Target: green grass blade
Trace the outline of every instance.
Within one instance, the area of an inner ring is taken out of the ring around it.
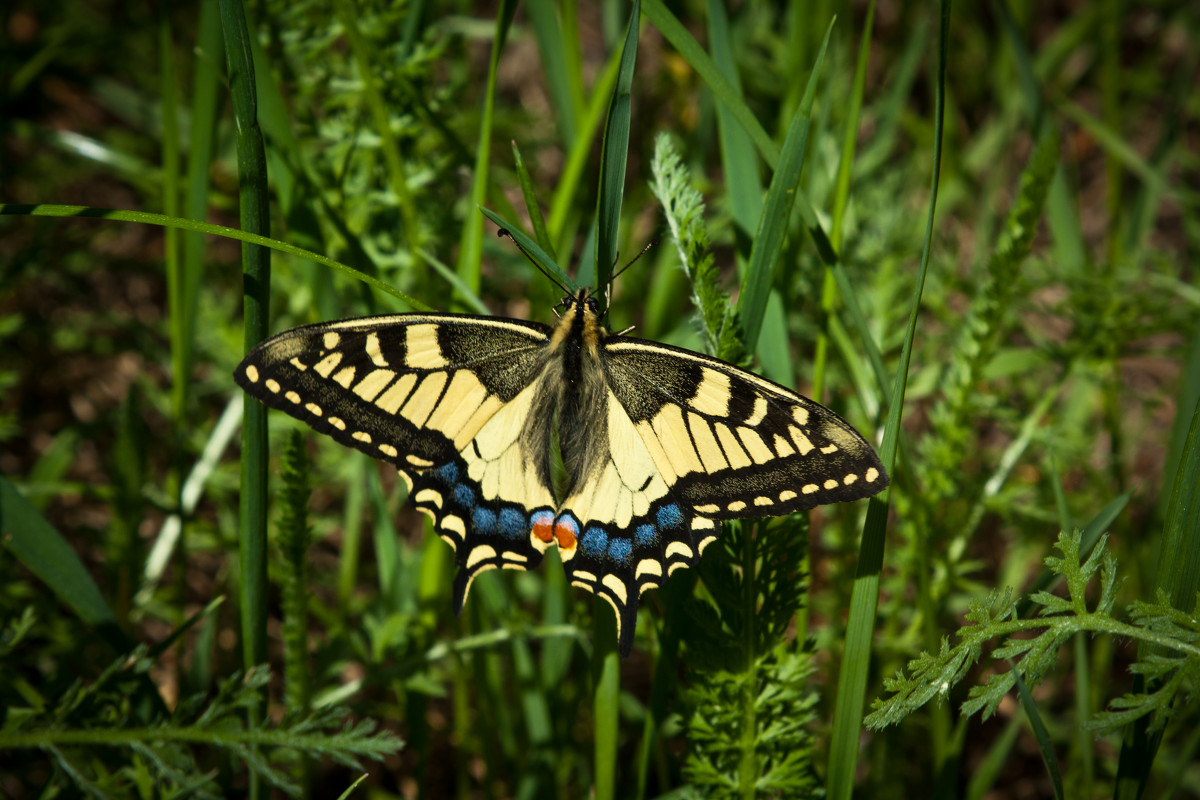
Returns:
[[[1170,499],[1167,506],[1163,542],[1159,557],[1157,587],[1166,593],[1175,607],[1189,613],[1195,612],[1197,593],[1200,589],[1200,485],[1200,401],[1193,405],[1189,431],[1174,478]]]
[[[614,51],[610,56],[593,89],[593,93],[577,135],[570,149],[552,200],[547,225],[552,241],[558,242],[558,249],[566,250],[562,242],[569,214],[592,149],[592,145],[595,134],[604,119],[610,97],[618,77],[621,55],[620,51]]]
[[[554,0],[530,0],[527,4],[527,16],[533,30],[541,60],[542,74],[545,78],[561,140],[567,148],[575,141],[577,133],[577,118],[582,106],[582,95],[577,64],[572,64],[572,54],[578,54],[578,28],[563,29]]]
[[[476,149],[469,207],[481,207],[486,204],[489,179],[489,170],[491,135],[494,118],[497,75],[500,58],[516,7],[516,0],[503,0],[497,10],[494,39],[490,57],[484,103]],[[459,275],[474,292],[478,293],[480,289],[483,223],[476,214],[469,214],[463,224],[457,270]]]
[[[748,254],[754,233],[762,212],[763,192],[759,163],[755,155],[752,138],[738,123],[728,103],[719,103],[716,109],[721,160],[725,181],[725,188],[736,229],[740,254]],[[709,38],[713,61],[718,71],[729,83],[741,103],[742,92],[733,54],[732,34],[724,4],[718,0],[708,0]],[[739,263],[739,275],[745,264]]]
[[[422,248],[418,248],[414,254],[428,265],[452,287],[469,310],[481,314],[491,314],[490,310],[483,301],[459,276],[452,268],[433,255]]]
[[[688,30],[660,0],[646,0],[642,11],[668,41],[698,73],[718,100],[725,106],[750,138],[760,155],[770,168],[774,169],[779,159],[779,150],[748,106],[742,101],[741,94],[726,78]]]
[[[1043,107],[1040,87],[1037,80],[1032,58],[1027,45],[1020,33],[1007,2],[1003,0],[994,0],[991,4],[1001,22],[1001,28],[1011,47],[1017,70],[1018,82],[1031,118],[1032,128],[1036,131],[1040,126]]]
[[[517,143],[513,141],[512,146],[515,166],[527,213],[529,214],[535,237],[538,243],[553,261],[557,262],[557,257],[546,227],[545,219],[537,199],[531,176],[526,166]]]
[[[1180,409],[1195,408],[1200,402],[1200,325],[1198,325],[1192,335],[1176,407]],[[1190,421],[1185,414],[1177,413],[1172,425],[1167,457],[1162,480],[1164,486],[1175,486],[1175,477],[1180,466],[1187,441]],[[1167,492],[1160,492],[1160,507],[1165,519],[1167,506],[1172,495]]]
[[[849,199],[851,171],[854,163],[870,48],[870,43],[876,4],[873,0],[869,6],[860,39],[856,68],[850,99],[849,111],[846,119],[831,211],[832,220],[829,238],[835,252],[841,252],[843,226]],[[819,402],[823,400],[829,339],[829,323],[820,326],[814,354],[813,379],[813,398]],[[821,302],[824,320],[832,319],[837,293],[837,279],[831,266],[827,264],[823,274]]]
[[[0,475],[0,531],[3,535],[4,546],[48,587],[87,624],[95,628],[117,651],[127,651],[132,645],[120,628],[110,608],[82,562],[60,534],[12,483]]]
[[[500,228],[508,232],[523,251],[527,257],[531,258],[537,267],[555,278],[565,286],[573,289],[576,284],[567,275],[550,255],[543,251],[537,242],[524,233],[516,226],[499,215],[486,208],[481,208],[482,213],[486,216]]]
[[[381,292],[393,296],[418,311],[434,310],[415,298],[361,271],[322,255],[257,233],[221,225],[143,212],[107,209],[84,206],[44,204],[0,204],[0,215],[18,215],[93,218],[141,223],[201,232],[239,240],[246,246],[255,245],[307,259],[338,271],[351,278],[362,282]]]
[[[241,618],[243,666],[248,669],[267,661],[267,472],[268,450],[266,408],[248,395],[244,396],[239,542],[239,598]],[[269,204],[264,143],[257,119],[257,102],[250,39],[245,10],[240,0],[221,0],[220,9],[237,135],[240,225],[246,232],[269,235]],[[256,244],[242,243],[244,324],[244,348],[246,352],[267,336],[269,321],[270,251]],[[250,797],[262,796],[262,783],[257,773],[250,774]],[[246,709],[251,726],[262,717],[262,705],[256,704]]]
[[[827,796],[832,800],[849,800],[853,791],[853,780],[858,759],[866,685],[871,662],[871,649],[891,489],[869,499],[847,627],[846,645],[839,676],[827,774]],[[917,322],[932,249],[932,239],[939,183],[946,96],[946,61],[949,33],[950,0],[941,0],[935,99],[933,170],[925,236],[920,269],[891,399],[880,456],[893,478],[899,439],[899,430]]]
[[[599,292],[607,287],[617,252],[621,205],[624,188],[629,141],[631,92],[637,53],[640,16],[640,0],[634,0],[627,25],[617,79],[609,104],[601,152],[600,183],[595,220],[596,240],[594,263],[595,286]],[[598,800],[611,800],[615,795],[618,770],[617,747],[620,730],[619,719],[620,665],[614,619],[606,602],[596,596],[593,606],[594,631],[592,670],[595,683],[594,698],[594,797]]]
[[[1056,800],[1063,800],[1064,794],[1062,777],[1051,739],[1030,691],[1014,665],[1011,669],[1019,693],[1020,701],[1034,735],[1051,781]]]
[[[738,304],[738,312],[747,350],[754,351],[761,331],[776,264],[788,229],[799,180],[804,163],[817,78],[832,30],[831,22],[810,76],[803,99],[792,120],[782,148],[778,166],[772,178],[759,221],[747,271],[743,279]]]
[[[162,139],[161,144],[163,213],[176,218],[180,213],[179,166],[180,162],[178,118],[179,114],[179,96],[171,31],[165,9],[160,8],[158,23],[158,45],[160,68],[160,96],[162,108]],[[172,410],[176,424],[183,424],[183,412],[188,382],[191,342],[184,342],[188,338],[189,316],[185,310],[191,298],[187,296],[179,245],[180,235],[176,229],[168,228],[164,231],[164,259],[168,288],[168,308],[172,361]],[[178,473],[173,478],[178,489]]]
[[[842,244],[842,235],[845,213],[849,200],[851,172],[853,167],[859,131],[859,122],[863,101],[876,2],[871,0],[860,38],[858,55],[841,148],[831,213],[830,239],[835,249],[840,251]]]
[[[592,670],[594,685],[593,713],[594,717],[594,755],[593,760],[595,800],[612,800],[616,795],[616,784],[619,768],[617,757],[619,736],[620,660],[617,650],[617,635],[613,610],[609,603],[599,597],[593,599],[593,637]]]
[[[972,774],[967,784],[964,796],[967,800],[981,800],[994,794],[993,788],[998,778],[1009,765],[1008,761],[1021,731],[1021,721],[1019,716],[1012,716],[1000,734],[993,739],[982,761],[972,765]]]
[[[628,152],[631,110],[631,93],[637,54],[640,17],[640,0],[635,0],[631,10],[622,52],[616,86],[610,100],[602,145],[600,167],[600,183],[596,213],[595,286],[599,292],[606,287],[618,254],[618,242],[621,206],[623,198]]]

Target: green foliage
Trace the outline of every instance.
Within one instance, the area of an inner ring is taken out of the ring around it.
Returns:
[[[700,566],[707,598],[693,597],[686,607],[690,622],[684,635],[685,653],[693,684],[684,694],[690,709],[686,723],[690,750],[683,770],[696,797],[803,797],[816,793],[811,725],[815,720],[816,696],[806,687],[812,668],[809,654],[786,644],[790,626],[806,592],[803,566],[808,534],[807,516],[792,515],[772,524],[726,524]],[[744,353],[728,294],[720,288],[704,219],[704,203],[666,134],[656,138],[652,189],[661,204],[676,252],[690,279],[707,348],[729,361],[734,353]]]
[[[703,560],[701,573],[708,596],[693,598],[686,609],[691,621],[684,636],[692,686],[684,693],[689,707],[687,726],[690,749],[684,770],[693,790],[701,797],[801,797],[815,794],[817,783],[812,762],[816,696],[806,685],[812,670],[810,655],[787,642],[791,622],[806,592],[802,563],[807,544],[807,522],[805,517],[787,517],[772,525],[726,525],[722,537],[708,548],[714,552]]]
[[[221,680],[214,694],[202,693],[182,699],[172,713],[146,709],[149,672],[156,666],[144,646],[114,661],[91,683],[76,680],[58,697],[42,697],[42,707],[17,713],[10,709],[0,736],[0,748],[12,752],[36,748],[50,755],[57,769],[56,784],[73,784],[78,790],[96,798],[142,797],[148,785],[154,787],[154,796],[218,798],[227,795],[210,766],[217,755],[245,763],[252,774],[290,795],[298,796],[301,789],[278,768],[271,756],[289,751],[315,758],[330,758],[350,768],[361,771],[360,758],[379,760],[398,751],[403,744],[389,731],[379,730],[373,721],[349,722],[345,708],[326,708],[319,712],[287,714],[277,723],[246,724],[245,713],[271,679],[269,669],[259,668]],[[29,615],[7,627],[2,640],[14,645],[29,631]]]
[[[1190,4],[953,4],[944,62],[932,4],[812,4],[643,2],[637,70],[620,72],[629,5],[503,2],[489,19],[467,2],[249,2],[243,52],[252,62],[255,98],[227,67],[216,0],[139,13],[109,3],[11,4],[3,10],[0,253],[0,731],[46,736],[76,677],[118,710],[81,699],[71,735],[186,729],[200,738],[0,749],[0,794],[17,798],[90,791],[64,770],[110,794],[249,793],[248,774],[281,776],[313,794],[359,777],[319,751],[341,728],[315,727],[301,752],[267,742],[304,729],[265,722],[281,705],[330,709],[398,731],[409,744],[358,789],[401,797],[587,797],[602,786],[616,796],[800,794],[811,766],[845,797],[1053,795],[1022,714],[997,725],[1018,678],[1031,685],[1067,798],[1193,796],[1200,785],[1195,687],[1196,506],[1200,353],[1196,275],[1195,53],[1200,22]],[[480,205],[587,278],[601,249],[638,252],[663,219],[664,242],[615,283],[610,326],[740,362],[825,402],[870,437],[886,427],[898,454],[888,504],[871,506],[872,535],[862,540],[863,503],[815,511],[808,546],[794,521],[726,531],[701,562],[643,597],[634,655],[623,663],[598,734],[591,625],[612,612],[565,582],[552,553],[538,572],[480,575],[461,620],[449,610],[453,554],[413,513],[393,472],[312,436],[308,512],[282,452],[295,424],[272,417],[268,438],[231,448],[242,414],[229,374],[245,349],[239,309],[245,287],[238,261],[242,241],[272,247],[269,329],[362,314],[437,308],[549,321],[559,295],[479,213]],[[240,212],[235,87],[262,133],[263,205],[274,243],[230,231]],[[602,129],[617,85],[629,107],[624,192],[607,191],[603,248],[595,230]],[[261,464],[264,533],[279,531],[281,545],[248,553],[252,570],[269,562],[272,585],[249,575],[237,540],[240,466]],[[258,598],[276,684],[233,682],[242,662],[241,588]],[[224,747],[188,704],[237,696],[265,711],[255,723],[223,711],[240,744]],[[899,721],[872,737],[834,686],[871,699],[922,649],[884,706]],[[1084,531],[1082,564],[1065,555],[1043,568],[1053,535],[1106,507]],[[104,667],[139,642],[152,646],[154,668],[133,677]],[[746,354],[734,305],[754,306],[758,347]],[[929,206],[935,206],[926,273],[918,268]],[[736,292],[758,245],[753,297]],[[909,392],[885,426],[898,371]],[[756,242],[769,185],[776,218]],[[1053,589],[1070,572],[1087,585]],[[901,350],[916,305],[911,350]],[[1107,585],[1110,553],[1122,569]]]
[[[924,493],[922,499],[930,509],[938,509],[961,485],[958,475],[974,434],[972,423],[979,411],[980,395],[977,390],[985,369],[991,362],[1006,330],[1005,315],[1012,312],[1013,301],[1021,285],[1020,270],[1028,256],[1043,212],[1051,180],[1059,166],[1059,139],[1056,129],[1050,128],[1039,140],[1022,175],[1017,197],[1010,211],[999,239],[988,260],[982,284],[973,295],[972,306],[965,317],[954,352],[939,382],[942,397],[930,412],[931,434],[926,440]]]
[[[283,487],[280,493],[281,507],[277,541],[281,551],[283,638],[285,645],[284,702],[287,709],[294,711],[308,710],[310,705],[310,680],[308,662],[308,600],[310,588],[309,551],[312,533],[308,520],[307,507],[310,495],[308,463],[305,438],[300,432],[293,430],[286,442],[281,462]]]
[[[652,176],[651,189],[661,206],[680,265],[686,270],[692,286],[692,296],[708,352],[735,363],[741,360],[730,356],[738,341],[729,294],[721,289],[704,219],[705,206],[701,195],[691,184],[689,175],[667,133],[660,133],[656,138],[651,167]]]
[[[1035,618],[1021,619],[1016,614],[1018,603],[1010,591],[994,591],[984,599],[973,601],[965,615],[968,625],[957,631],[957,643],[951,646],[946,638],[937,654],[924,653],[884,684],[891,697],[876,701],[866,724],[876,729],[895,724],[930,701],[945,697],[981,659],[986,644],[996,641],[991,657],[999,662],[1017,660],[1009,670],[994,673],[983,684],[972,687],[960,710],[968,716],[981,712],[984,720],[993,714],[1018,677],[1034,687],[1055,667],[1065,644],[1078,634],[1105,634],[1153,644],[1170,654],[1141,656],[1128,670],[1152,682],[1153,691],[1127,694],[1112,701],[1108,709],[1087,722],[1089,729],[1105,734],[1149,714],[1151,731],[1160,731],[1176,712],[1194,700],[1200,688],[1200,621],[1172,607],[1162,592],[1154,603],[1139,601],[1130,605],[1128,623],[1112,616],[1119,586],[1116,558],[1107,550],[1104,536],[1085,560],[1080,562],[1080,532],[1060,534],[1056,547],[1062,555],[1045,558],[1047,568],[1066,583],[1066,598],[1041,590],[1029,598],[1039,609]],[[1087,591],[1094,581],[1098,596],[1089,606]]]

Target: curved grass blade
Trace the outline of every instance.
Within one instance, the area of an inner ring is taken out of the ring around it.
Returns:
[[[1062,776],[1049,734],[1038,710],[1035,702],[1027,686],[1015,666],[1009,664],[1017,686],[1022,707],[1026,714],[1051,780],[1056,800],[1062,800],[1064,793]]]
[[[87,624],[93,627],[118,651],[127,651],[132,645],[120,628],[110,608],[82,562],[60,534],[12,483],[0,475],[0,531],[6,548],[46,585]]]
[[[597,289],[607,286],[618,251],[617,244],[627,162],[631,112],[630,107],[632,84],[637,55],[640,14],[640,0],[635,0],[631,10],[622,52],[616,86],[610,100],[603,140],[600,165],[601,179],[598,197],[596,218],[595,283]]]
[[[871,659],[871,647],[882,566],[890,495],[889,489],[870,499],[861,544],[847,627],[846,646],[839,675],[827,773],[827,797],[831,800],[850,800],[858,757],[867,680]],[[938,57],[936,66],[933,168],[926,228],[920,269],[890,403],[880,457],[890,474],[894,469],[898,447],[900,423],[919,311],[932,248],[932,237],[939,183],[946,98],[946,64],[949,34],[950,0],[940,0]]]
[[[0,204],[0,215],[18,215],[91,218],[140,223],[200,232],[236,239],[250,245],[258,245],[312,261],[335,270],[396,298],[418,311],[432,311],[431,307],[374,277],[320,254],[259,234],[227,226],[145,212],[110,209],[73,205],[37,204]]]
[[[477,145],[471,194],[471,205],[481,207],[486,203],[489,169],[491,134],[494,115],[497,75],[499,61],[516,8],[516,0],[502,0],[497,11],[495,34],[490,58],[484,106]],[[473,215],[469,215],[463,226],[457,272],[476,294],[480,288],[483,222]]]
[[[802,100],[792,120],[782,148],[779,163],[772,178],[759,222],[749,264],[743,279],[738,304],[738,309],[746,350],[754,351],[760,334],[776,264],[787,232],[793,206],[798,193],[797,187],[804,162],[817,78],[832,30],[832,21],[828,27]]]
[[[514,162],[527,212],[530,218],[536,240],[549,255],[552,260],[557,261],[557,257],[546,227],[546,223],[536,196],[531,176],[526,166],[517,143],[513,141],[512,146]]]
[[[248,670],[267,660],[267,477],[268,443],[266,407],[247,394],[243,399],[243,415],[239,525],[239,599],[244,667]],[[270,219],[265,147],[258,121],[254,68],[246,14],[241,0],[220,0],[220,16],[225,39],[227,67],[234,110],[239,183],[239,219],[242,230],[267,236]],[[269,323],[270,251],[256,244],[242,242],[244,351],[248,352],[266,337]],[[249,724],[256,728],[263,715],[266,698],[265,688],[246,709]],[[261,777],[252,770],[248,794],[254,799],[263,796]]]
[[[508,233],[524,251],[527,256],[533,259],[537,267],[574,291],[576,284],[546,252],[535,241],[513,224],[494,212],[485,207],[479,210],[500,228]]]

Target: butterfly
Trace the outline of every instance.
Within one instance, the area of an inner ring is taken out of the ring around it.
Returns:
[[[486,569],[534,569],[550,546],[556,546],[570,583],[596,593],[615,608],[620,654],[631,650],[640,595],[682,568],[692,566],[718,535],[722,519],[767,517],[875,495],[890,482],[881,461],[863,437],[833,411],[780,385],[710,356],[607,331],[597,299],[588,288],[565,288],[555,325],[478,315],[412,313],[341,320],[294,328],[260,343],[236,369],[235,380],[247,393],[347,445],[396,466],[417,508],[432,517],[437,534],[455,550],[454,604],[460,614],[473,579]],[[554,478],[557,455],[566,478]]]

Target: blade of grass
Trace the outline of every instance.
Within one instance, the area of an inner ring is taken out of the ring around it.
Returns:
[[[217,60],[223,46],[217,0],[203,0],[199,14],[196,57],[192,60],[193,80],[188,141],[187,172],[183,216],[201,222],[207,215],[210,168],[213,156],[221,83]],[[181,292],[177,307],[171,311],[172,325],[176,324],[176,314],[181,317],[178,323],[179,363],[173,376],[176,386],[181,382],[187,385],[193,358],[196,317],[205,254],[206,238],[186,231],[183,235]]]
[[[518,144],[514,141],[512,145],[515,166],[527,213],[529,214],[535,237],[537,241],[553,261],[558,262],[555,250],[547,232],[545,220],[538,202],[532,179],[523,159]]]
[[[239,596],[241,616],[243,664],[247,670],[266,661],[267,593],[266,537],[267,513],[267,443],[266,407],[246,394],[244,398],[239,541]],[[243,230],[264,236],[269,234],[269,204],[264,143],[257,121],[257,102],[246,12],[240,0],[219,0],[237,137],[240,224]],[[270,251],[258,245],[242,242],[244,319],[244,347],[247,352],[267,337],[269,320]],[[246,708],[250,726],[258,726],[266,698],[264,691],[260,703]],[[258,772],[251,772],[249,779],[250,798],[262,797],[263,789]]]
[[[4,546],[87,624],[95,628],[112,647],[120,652],[128,651],[132,645],[119,626],[109,606],[80,559],[58,532],[12,483],[0,475],[0,532],[3,536]]]
[[[83,206],[44,204],[0,204],[0,215],[18,215],[92,218],[141,223],[201,232],[239,240],[246,246],[255,245],[307,259],[336,270],[351,278],[361,281],[382,292],[398,299],[418,311],[431,311],[432,307],[381,281],[354,268],[317,253],[256,233],[226,226],[144,212],[107,209]]]
[[[560,21],[556,5],[552,0],[529,0],[527,17],[533,29],[541,61],[542,73],[546,80],[560,137],[565,147],[569,147],[576,137],[578,115],[582,109],[582,88],[579,82],[578,62],[572,63],[572,53],[578,54],[578,28],[564,28],[565,19]]]
[[[1164,528],[1163,545],[1159,556],[1157,586],[1167,593],[1173,606],[1191,614],[1195,609],[1197,593],[1200,588],[1200,513],[1196,513],[1200,507],[1200,401],[1192,406],[1193,411],[1189,431],[1175,475]]]
[[[845,126],[831,212],[830,241],[836,253],[841,251],[845,212],[849,201],[850,179],[855,157],[859,123],[863,100],[876,1],[871,0],[861,34],[856,67]],[[819,326],[814,356],[812,397],[819,402],[823,400],[829,339],[828,330],[837,296],[837,283],[831,265],[826,265],[823,274],[821,306],[824,323]]]
[[[595,285],[598,292],[608,287],[610,275],[618,255],[618,242],[621,207],[624,189],[628,152],[631,110],[631,93],[637,54],[640,17],[640,0],[634,0],[631,10],[622,52],[616,86],[610,100],[602,144],[600,166],[600,182],[596,214]]]
[[[972,765],[972,773],[964,794],[965,800],[981,800],[994,794],[993,789],[998,777],[1010,766],[1009,758],[1021,730],[1020,716],[1014,716],[1009,719],[1001,733],[992,740],[982,761]]]
[[[728,104],[720,103],[716,107],[718,134],[722,167],[725,178],[725,188],[734,222],[739,254],[738,265],[740,278],[745,268],[745,259],[751,248],[752,238],[762,211],[763,193],[759,162],[755,155],[751,137],[744,128],[738,125]],[[730,26],[724,4],[718,0],[709,0],[707,5],[709,38],[713,61],[718,71],[729,83],[741,103],[742,91],[734,60]]]
[[[551,275],[565,286],[573,288],[577,285],[546,252],[536,242],[514,225],[499,215],[486,208],[481,208],[482,213],[486,216],[500,228],[508,232],[528,257],[533,259],[537,267]]]
[[[691,34],[661,0],[646,0],[642,11],[647,18],[702,78],[719,102],[724,105],[750,138],[760,155],[770,168],[775,169],[779,158],[779,150],[747,105],[742,101],[740,93],[725,77]]]
[[[168,289],[168,311],[172,361],[172,412],[176,426],[185,425],[184,410],[187,386],[191,382],[186,380],[191,348],[188,331],[191,320],[187,311],[190,302],[186,292],[187,284],[180,255],[180,235],[176,228],[167,228],[164,232],[164,260]],[[173,45],[169,19],[164,8],[159,7],[158,38],[160,66],[160,97],[162,108],[162,142],[161,146],[163,211],[167,217],[179,217],[180,210],[179,165],[180,161],[178,124],[179,102]],[[175,485],[171,495],[177,494],[179,482],[178,450],[175,452],[172,479]]]
[[[1056,800],[1063,800],[1064,792],[1061,773],[1050,737],[1032,696],[1015,666],[1010,663],[1010,668],[1019,692],[1020,701],[1036,740],[1045,765],[1050,778]]]
[[[494,117],[497,74],[500,57],[516,7],[516,0],[502,0],[497,11],[494,39],[491,51],[484,101],[476,150],[469,207],[483,207],[487,200],[491,136]],[[458,274],[475,293],[480,291],[483,222],[476,214],[469,214],[463,225],[457,269]]]
[[[832,800],[849,800],[853,791],[853,780],[858,758],[867,679],[871,660],[871,645],[883,558],[890,494],[890,488],[869,500],[848,620],[846,644],[839,675],[827,773],[827,796]],[[951,0],[940,0],[938,51],[936,73],[933,165],[928,213],[920,269],[890,403],[880,457],[890,474],[895,468],[900,423],[917,322],[930,256],[939,182],[946,95],[945,82]]]
[[[809,79],[802,102],[793,117],[782,148],[778,166],[771,180],[757,229],[748,267],[744,276],[738,301],[738,312],[747,350],[754,351],[760,334],[776,264],[788,229],[793,205],[798,194],[797,188],[804,163],[817,79],[833,27],[831,20]]]
[[[616,83],[620,65],[620,52],[614,51],[610,56],[593,89],[593,93],[576,138],[572,145],[552,199],[547,225],[551,240],[557,243],[556,248],[563,251],[567,250],[562,241],[572,203],[578,190],[580,181],[592,150],[592,143],[607,110],[609,98]]]

